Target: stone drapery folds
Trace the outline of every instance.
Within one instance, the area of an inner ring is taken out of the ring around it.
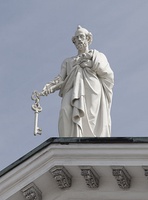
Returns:
[[[71,58],[65,59],[62,65],[61,70],[60,76],[64,82],[63,83],[59,94],[62,98],[61,109],[59,119],[59,136],[64,137],[111,137],[111,126],[110,111],[112,100],[112,90],[114,83],[114,75],[104,54],[99,52],[96,50],[91,50],[88,52]]]

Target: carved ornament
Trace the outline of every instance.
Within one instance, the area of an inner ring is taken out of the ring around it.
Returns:
[[[57,184],[60,189],[66,189],[71,187],[72,181],[72,177],[69,173],[65,168],[66,167],[60,166],[57,166],[53,167],[50,171],[50,172],[55,180],[56,180]]]
[[[80,167],[81,171],[81,174],[84,178],[86,183],[89,188],[98,188],[99,186],[99,177],[98,175],[92,167],[87,166],[85,167]]]
[[[143,166],[144,171],[145,173],[145,175],[148,179],[148,166]]]
[[[130,188],[131,182],[131,177],[128,173],[124,167],[112,167],[112,169],[113,177],[114,175],[117,181],[117,183],[121,189],[125,190]]]
[[[22,193],[26,200],[42,200],[42,193],[41,192],[34,183],[32,183],[28,185],[21,190]]]

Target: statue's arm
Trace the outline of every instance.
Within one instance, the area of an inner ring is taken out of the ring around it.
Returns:
[[[101,54],[98,58],[98,64],[96,64],[97,68],[96,66],[96,72],[98,76],[98,77],[100,80],[104,89],[104,91],[108,100],[109,103],[111,103],[112,99],[112,89],[114,85],[114,74],[111,68],[105,55],[101,53]]]
[[[98,60],[98,65],[95,66],[97,66],[96,68],[96,72],[98,76],[99,77],[104,80],[104,79],[110,81],[110,82],[114,82],[114,74],[111,68],[110,67],[109,63],[106,57],[103,53],[100,53]]]
[[[46,96],[51,93],[55,92],[55,91],[60,89],[63,83],[65,78],[66,78],[66,63],[65,61],[62,63],[61,70],[60,74],[56,77],[55,77],[53,81],[51,81],[45,85],[42,91],[43,95],[47,95]]]
[[[59,74],[53,81],[51,81],[45,85],[42,91],[43,94],[47,96],[49,94],[55,92],[55,91],[60,89],[63,82],[62,78]]]

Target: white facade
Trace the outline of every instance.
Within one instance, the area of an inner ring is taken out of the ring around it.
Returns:
[[[26,200],[24,199],[34,200],[101,200],[148,200],[148,182],[147,178],[148,164],[148,143],[140,140],[136,142],[127,139],[122,142],[122,140],[108,138],[107,141],[102,139],[101,143],[99,139],[69,139],[57,138],[52,140],[52,142],[46,142],[38,148],[29,153],[21,160],[17,161],[11,166],[1,172],[0,200]]]

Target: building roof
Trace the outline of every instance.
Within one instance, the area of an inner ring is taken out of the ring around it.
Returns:
[[[138,199],[147,200],[148,192],[147,188],[148,184],[147,178],[148,174],[148,138],[128,137],[130,138],[120,137],[116,138],[113,137],[109,138],[50,138],[40,145],[12,164],[1,171],[1,185],[0,200],[22,200],[32,198],[28,196],[34,195],[37,200],[54,200],[52,199],[61,200],[86,200],[91,199],[95,200],[100,199],[106,200],[109,199],[140,200]]]
[[[82,138],[74,137],[53,137],[48,139],[37,147],[32,150],[26,154],[22,157],[15,161],[15,162],[11,164],[0,172],[0,177],[2,176],[20,164],[43,149],[52,144],[67,144],[65,145],[72,144],[93,144],[112,144],[131,143],[148,143],[148,137],[111,137],[99,138],[93,137],[95,138],[80,137]]]

